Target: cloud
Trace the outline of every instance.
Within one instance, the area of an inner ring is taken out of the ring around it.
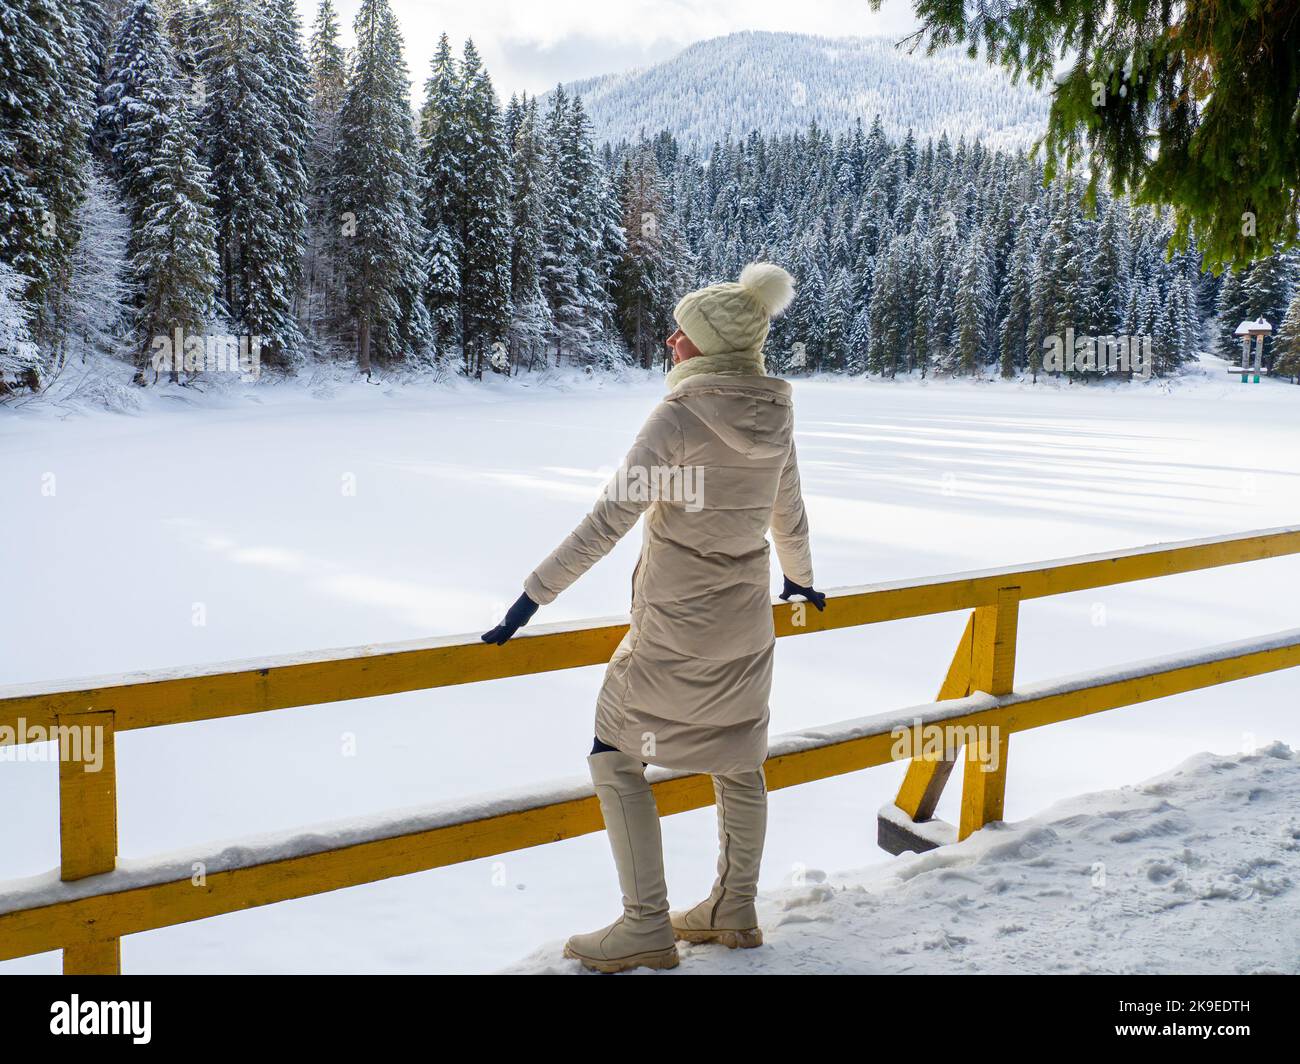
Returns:
[[[511,86],[497,85],[507,99],[511,91],[523,90],[531,94],[545,91],[559,82],[569,82],[595,75],[628,70],[651,65],[675,55],[691,42],[678,39],[662,39],[647,43],[621,42],[581,34],[559,40],[548,46],[539,46],[532,42],[507,39],[500,42],[504,70],[510,74]]]
[[[866,0],[715,0],[473,0],[467,3],[446,3],[435,0],[389,0],[404,32],[408,65],[417,98],[440,34],[447,31],[458,51],[466,38],[472,36],[503,100],[513,92],[543,93],[555,84],[654,63],[695,42],[743,30],[789,31],[835,36],[903,35],[915,26],[909,0],[887,0],[881,13],[872,13]],[[335,0],[346,44],[352,44],[351,24],[361,0]],[[305,29],[309,33],[318,0],[297,0]]]

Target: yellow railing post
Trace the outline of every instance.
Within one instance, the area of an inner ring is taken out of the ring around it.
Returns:
[[[969,618],[935,702],[961,698],[979,690],[998,695],[1010,692],[1013,688],[1020,588],[1016,587],[999,588],[995,603],[977,607]],[[958,836],[959,840],[1003,815],[1008,744],[1005,735],[982,735],[965,743],[962,806]],[[956,761],[943,756],[929,757],[914,757],[896,797],[895,805],[917,822],[930,820]]]
[[[912,758],[894,804],[909,815],[913,821],[924,821],[932,818],[939,799],[956,761],[943,756],[931,758],[922,756]],[[940,701],[966,697],[970,691],[973,637],[975,616],[971,613],[945,678],[935,700]]]
[[[972,621],[971,692],[982,691],[995,695],[1009,694],[1013,690],[1020,590],[1017,586],[998,589],[996,603],[976,608]],[[990,822],[1003,819],[1007,759],[1009,746],[1006,734],[995,727],[988,732],[982,732],[966,742],[961,812],[958,834],[959,841]]]
[[[76,880],[115,870],[118,844],[117,823],[114,714],[109,710],[61,715],[58,719],[60,806],[61,880]],[[94,938],[93,934],[85,940],[63,945],[63,974],[120,974],[120,938]]]

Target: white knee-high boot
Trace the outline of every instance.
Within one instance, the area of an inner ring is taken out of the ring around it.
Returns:
[[[762,933],[758,925],[755,902],[766,828],[767,797],[764,773],[761,768],[755,772],[713,777],[718,820],[719,842],[718,876],[709,897],[690,910],[672,913],[670,917],[676,938],[690,942],[718,942],[730,948],[752,948],[762,944]]]
[[[623,897],[624,915],[602,930],[570,937],[564,949],[565,956],[578,960],[586,967],[605,972],[616,972],[640,966],[655,968],[675,968],[679,959],[669,915],[658,812],[653,793],[644,776],[644,767],[640,761],[616,750],[589,755],[588,762],[618,874]]]

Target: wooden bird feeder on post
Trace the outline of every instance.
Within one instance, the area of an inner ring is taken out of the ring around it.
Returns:
[[[1271,324],[1262,318],[1257,321],[1246,320],[1241,322],[1233,334],[1242,339],[1242,361],[1240,366],[1229,366],[1229,372],[1241,372],[1241,383],[1247,383],[1252,373],[1251,344],[1254,339],[1253,376],[1253,383],[1259,383],[1261,373],[1268,373],[1263,367],[1264,340],[1273,332]]]

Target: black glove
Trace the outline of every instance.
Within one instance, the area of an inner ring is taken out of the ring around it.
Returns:
[[[482,641],[492,644],[503,645],[535,614],[539,607],[525,592],[509,609],[502,623],[481,636]]]
[[[787,577],[783,577],[784,581],[783,590],[779,597],[787,602],[792,595],[799,595],[815,606],[818,611],[824,611],[826,600],[826,596],[810,587],[803,587],[793,582]]]

